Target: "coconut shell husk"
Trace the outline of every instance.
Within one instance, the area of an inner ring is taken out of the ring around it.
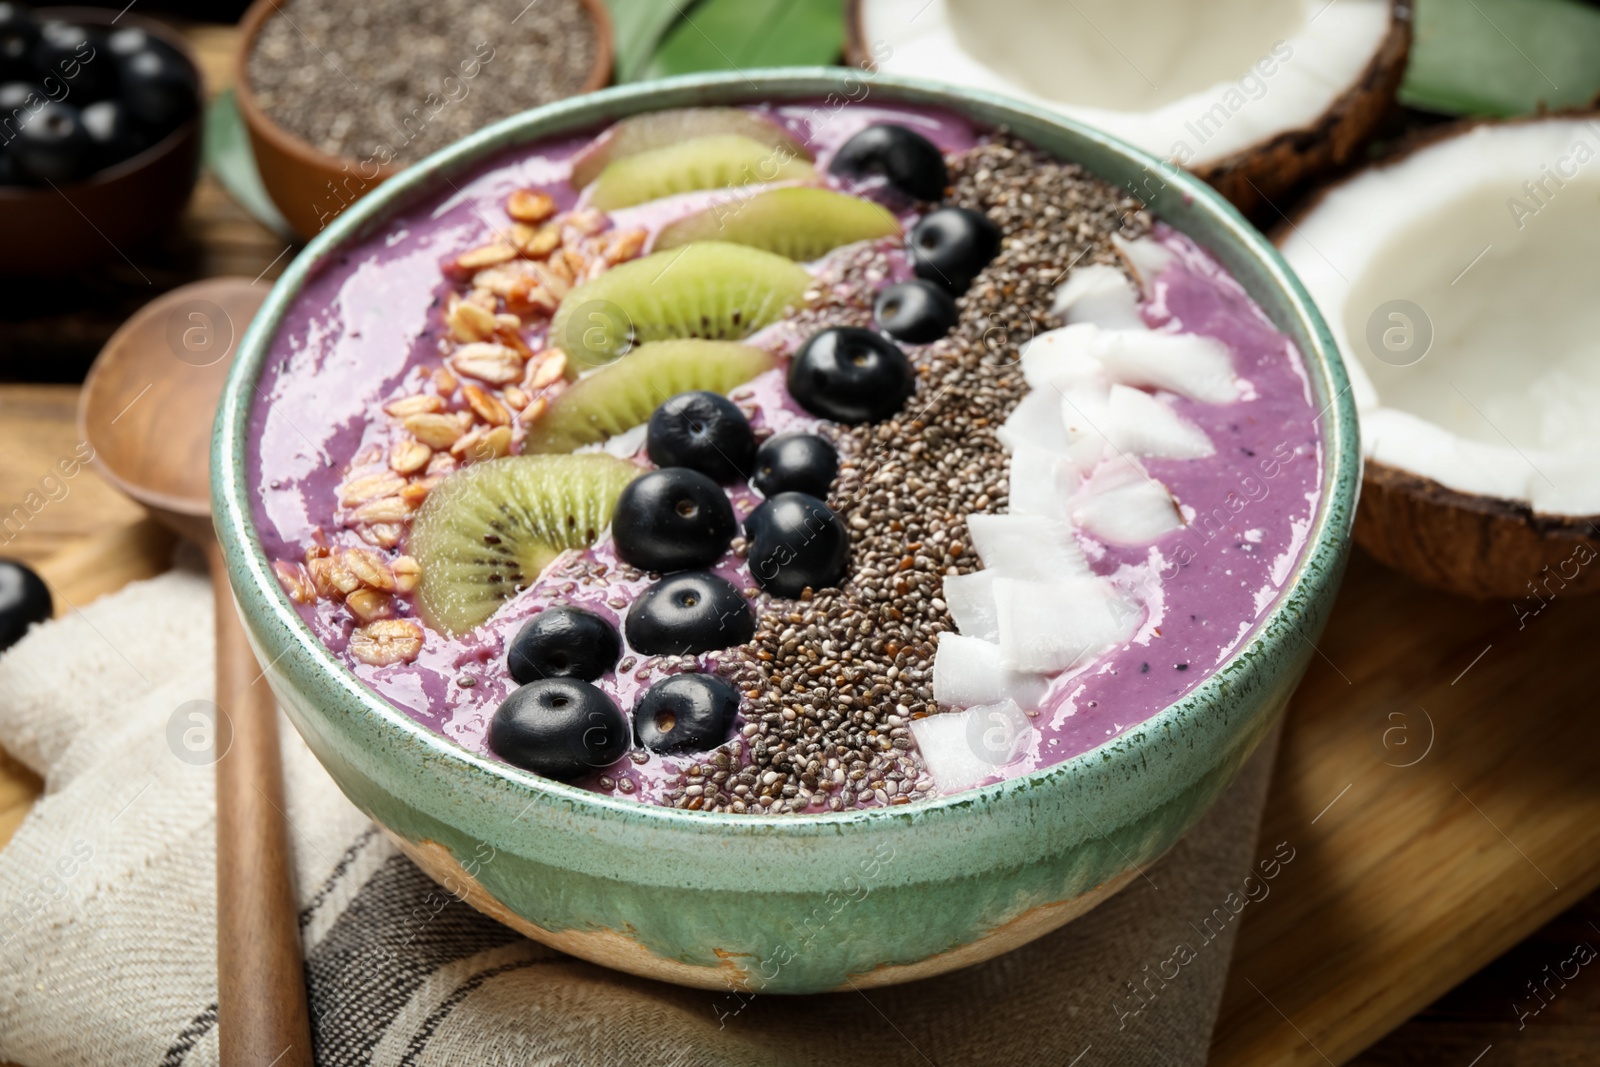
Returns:
[[[1405,69],[1412,38],[1412,5],[1410,0],[1390,0],[1390,24],[1382,42],[1357,81],[1310,124],[1285,131],[1214,162],[1188,168],[1210,184],[1247,216],[1266,223],[1279,216],[1275,204],[1296,188],[1353,161],[1391,108]],[[863,7],[871,0],[846,0],[846,63],[871,70],[874,63],[862,24]]]
[[[1600,517],[1536,516],[1526,504],[1453,491],[1435,481],[1368,459],[1355,522],[1355,540],[1378,560],[1434,588],[1478,599],[1506,598],[1522,611],[1535,612],[1552,599],[1600,589]]]

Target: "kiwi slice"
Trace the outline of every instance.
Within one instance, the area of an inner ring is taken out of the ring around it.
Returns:
[[[465,633],[490,618],[503,601],[529,586],[561,551],[591,545],[608,524],[618,495],[642,469],[604,453],[568,456],[522,455],[477,463],[445,478],[430,494],[413,522],[408,549],[422,571],[416,599],[424,621],[451,637]]]
[[[811,153],[779,124],[753,111],[734,107],[707,107],[663,110],[629,117],[614,124],[574,159],[570,180],[574,189],[588,185],[612,162],[649,151],[703,137],[719,135],[742,136],[772,149],[783,149],[791,159],[811,160]]]
[[[610,163],[594,182],[590,196],[591,205],[607,212],[679,193],[778,181],[815,179],[816,172],[810,163],[781,148],[775,148],[751,138],[734,134],[717,134],[652,149]]]
[[[812,276],[804,268],[779,255],[754,248],[722,242],[697,242],[621,264],[570,291],[560,304],[549,331],[550,343],[561,347],[581,369],[608,363],[637,343],[691,337],[737,341],[778,319],[789,309],[801,307]]]
[[[813,260],[844,244],[901,235],[900,223],[891,212],[873,201],[825,189],[805,187],[791,187],[769,190],[732,203],[718,204],[664,226],[653,245],[659,251],[701,241],[721,241],[759,248],[799,261]]]
[[[530,429],[523,450],[530,453],[570,452],[583,445],[598,442],[647,422],[656,408],[667,399],[681,392],[706,390],[722,394],[776,365],[776,358],[761,349],[736,342],[690,339],[645,343],[611,365],[582,378],[565,392]]]

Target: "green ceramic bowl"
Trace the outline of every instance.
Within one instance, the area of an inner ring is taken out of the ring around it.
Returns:
[[[1207,185],[1093,129],[995,96],[834,67],[695,76],[604,91],[522,114],[473,135],[390,180],[343,213],[293,262],[246,333],[219,412],[213,456],[215,517],[242,615],[283,707],[344,792],[432,876],[473,905],[540,941],[622,971],[695,986],[801,993],[902,982],[978,962],[1031,940],[1090,909],[1167,850],[1212,804],[1271,727],[1302,675],[1342,575],[1359,476],[1356,417],[1335,345],[1308,297],[1274,249]],[[930,802],[839,814],[770,817],[705,814],[616,800],[536,777],[471,752],[418,724],[371,692],[318,642],[278,587],[253,528],[246,482],[247,418],[269,344],[286,311],[323,259],[380,228],[399,207],[499,151],[639,112],[671,107],[763,101],[860,99],[864,84],[872,100],[949,108],[988,125],[1005,125],[1033,144],[1135,191],[1166,221],[1211,250],[1304,354],[1323,419],[1326,449],[1322,503],[1303,562],[1252,640],[1185,699],[1096,751],[1026,776]]]

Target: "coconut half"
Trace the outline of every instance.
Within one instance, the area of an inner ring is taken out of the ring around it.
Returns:
[[[850,0],[847,23],[849,60],[866,67],[1004,93],[1092,124],[1197,174],[1249,214],[1309,177],[1349,160],[1387,109],[1403,73],[1411,36],[1409,0],[940,0]]]
[[[1478,597],[1540,598],[1600,585],[1600,442],[1600,306],[1592,279],[1600,257],[1600,112],[1450,128],[1329,188],[1276,235],[1282,251],[1324,314],[1346,360],[1361,424],[1366,473],[1355,536],[1374,556],[1435,586]]]

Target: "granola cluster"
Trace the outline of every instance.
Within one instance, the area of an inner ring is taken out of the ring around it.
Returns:
[[[338,522],[372,548],[311,546],[302,565],[280,560],[274,567],[281,584],[296,603],[311,603],[320,598],[341,602],[357,624],[349,649],[358,660],[376,666],[412,661],[421,650],[423,631],[413,620],[395,618],[394,595],[411,591],[420,577],[415,559],[393,553],[400,546],[408,523],[441,479],[462,466],[519,452],[527,428],[569,384],[569,359],[561,349],[544,343],[550,318],[570,290],[640,253],[649,235],[643,228],[611,229],[606,214],[592,210],[560,212],[548,194],[527,189],[511,192],[504,205],[511,224],[489,243],[466,251],[444,264],[444,274],[458,284],[441,305],[445,331],[437,367],[413,376],[383,408],[389,423],[387,444],[356,456],[338,489]]]

